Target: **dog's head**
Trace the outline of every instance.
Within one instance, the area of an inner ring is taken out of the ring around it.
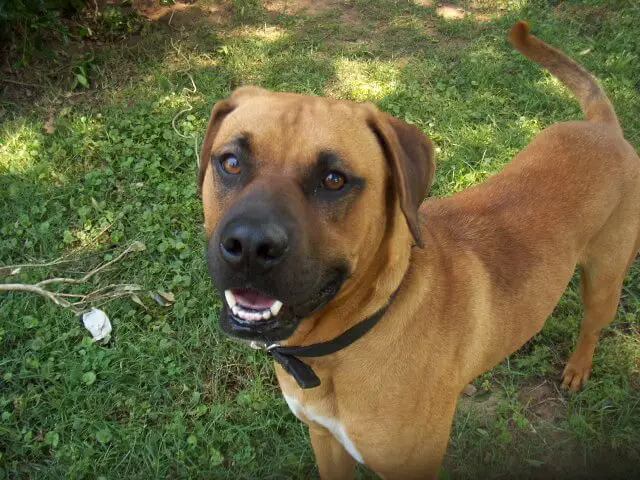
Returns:
[[[421,245],[417,211],[432,182],[435,166],[431,142],[416,128],[379,111],[375,106],[294,94],[274,93],[256,88],[247,87],[236,90],[229,99],[219,102],[213,109],[202,148],[199,181],[204,205],[205,227],[209,240],[207,254],[208,266],[214,285],[224,296],[221,324],[225,332],[240,338],[267,341],[281,340],[291,336],[302,320],[325,307],[362,272],[371,267],[384,242],[404,242],[408,251],[412,242]]]

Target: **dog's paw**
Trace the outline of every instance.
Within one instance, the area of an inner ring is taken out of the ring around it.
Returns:
[[[562,387],[570,390],[576,392],[585,385],[591,373],[591,360],[586,361],[579,359],[575,359],[572,357],[565,368],[562,375]]]

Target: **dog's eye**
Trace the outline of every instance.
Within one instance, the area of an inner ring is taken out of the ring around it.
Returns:
[[[220,162],[223,169],[226,173],[234,175],[240,174],[242,169],[241,168],[239,159],[233,155],[230,154],[223,156]]]
[[[323,187],[329,190],[333,191],[337,191],[342,189],[347,182],[345,176],[335,171],[330,171],[324,178],[322,182]]]

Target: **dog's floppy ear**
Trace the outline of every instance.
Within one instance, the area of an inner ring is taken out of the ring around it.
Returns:
[[[418,218],[418,208],[426,196],[431,186],[435,172],[435,160],[432,142],[421,130],[403,121],[381,112],[374,106],[368,122],[380,142],[391,171],[395,192],[411,232],[418,246],[423,247]]]
[[[210,162],[211,149],[215,138],[219,130],[221,123],[228,114],[235,109],[237,105],[233,99],[228,99],[216,103],[212,110],[203,142],[200,155],[200,161],[198,179],[198,193],[202,194],[202,187],[207,169]]]
[[[249,87],[241,87],[235,90],[229,99],[223,100],[215,104],[212,110],[201,149],[198,180],[198,190],[201,195],[201,192],[207,168],[210,162],[211,149],[215,138],[225,117],[235,109],[245,98],[268,94],[268,91],[257,87]]]

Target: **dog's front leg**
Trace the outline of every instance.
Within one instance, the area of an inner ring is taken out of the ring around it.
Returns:
[[[355,460],[335,438],[330,431],[318,426],[310,426],[309,429],[312,445],[320,474],[321,480],[351,480],[354,475]]]

